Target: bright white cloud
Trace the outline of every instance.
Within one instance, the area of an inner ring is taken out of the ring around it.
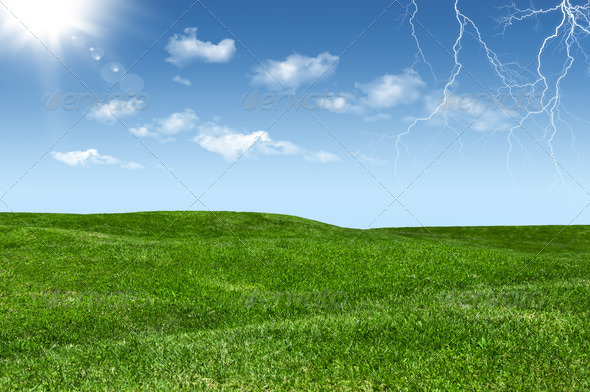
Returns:
[[[296,53],[289,56],[284,61],[268,60],[264,67],[260,66],[256,68],[255,73],[252,78],[252,83],[256,85],[264,85],[273,89],[283,89],[279,81],[287,88],[295,90],[305,83],[310,84],[324,75],[328,75],[334,72],[338,62],[338,57],[330,54],[329,52],[324,52],[315,57],[310,57]]]
[[[118,159],[108,155],[102,155],[95,149],[89,149],[85,151],[56,152],[52,152],[52,156],[57,160],[70,166],[85,166],[93,164],[98,165],[118,165],[123,168],[135,170],[143,168],[143,166],[138,163],[132,162],[123,162]]]
[[[186,132],[195,129],[197,121],[199,120],[194,111],[190,109],[186,109],[182,112],[178,113],[174,113],[167,117],[154,120],[157,125],[158,130],[162,133],[169,135],[177,134],[182,132]]]
[[[172,80],[177,83],[182,84],[186,86],[191,86],[192,82],[188,79],[180,77],[182,76],[176,75]]]
[[[97,103],[95,107],[90,111],[88,113],[86,117],[104,124],[115,124],[120,119],[134,115],[144,110],[147,106],[146,101],[136,97],[134,97],[128,100],[116,99],[112,99],[105,103]]]
[[[139,137],[144,137],[159,138],[163,136],[169,137],[184,132],[188,132],[195,129],[199,118],[192,109],[185,109],[184,111],[175,113],[163,118],[155,118],[152,124],[146,124],[129,129],[132,133]]]
[[[192,139],[195,142],[208,151],[221,155],[225,160],[232,161],[238,158],[244,153],[252,154],[256,153],[264,155],[303,155],[306,160],[319,162],[323,163],[339,161],[339,158],[333,154],[327,153],[322,151],[318,152],[309,151],[289,141],[273,141],[269,134],[262,131],[257,131],[249,133],[238,132],[226,126],[219,125],[215,123],[208,123],[199,127],[199,134]]]
[[[243,153],[249,149],[259,138],[261,142],[270,142],[271,138],[262,131],[258,131],[247,134],[235,132],[229,128],[220,126],[216,124],[207,124],[200,127],[200,134],[191,139],[203,148],[207,150],[218,154],[228,161],[237,159]]]
[[[165,49],[170,55],[166,61],[180,67],[184,66],[194,61],[201,61],[211,63],[227,63],[232,59],[236,51],[235,41],[231,39],[224,39],[217,44],[201,41],[197,39],[197,27],[192,27],[184,29],[184,34],[179,35],[177,34],[171,37]]]
[[[355,87],[363,92],[364,96],[360,99],[361,105],[369,108],[378,109],[384,109],[393,107],[404,104],[410,104],[416,101],[421,95],[421,90],[426,84],[422,79],[418,73],[410,69],[406,69],[402,74],[386,74],[367,84],[356,83]]]
[[[51,152],[54,158],[66,164],[71,166],[75,166],[82,165],[87,163],[104,164],[112,164],[118,162],[115,158],[111,156],[101,156],[96,149],[89,149],[85,151],[74,151],[62,153],[60,152]]]

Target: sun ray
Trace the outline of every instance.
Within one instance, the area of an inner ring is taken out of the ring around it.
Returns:
[[[71,39],[72,35],[83,34],[93,34],[97,32],[97,28],[94,23],[99,14],[98,10],[105,10],[107,1],[89,0],[84,1],[74,0],[2,0],[0,7],[0,21],[2,25],[0,34],[11,38],[12,46],[21,48],[35,41],[40,41],[50,49],[55,51],[59,51],[65,39]]]

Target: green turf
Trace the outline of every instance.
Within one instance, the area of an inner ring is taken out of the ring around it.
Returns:
[[[351,230],[283,215],[218,212],[157,212],[107,215],[0,214],[0,390],[206,390],[500,390],[561,391],[590,389],[590,226],[573,226]]]

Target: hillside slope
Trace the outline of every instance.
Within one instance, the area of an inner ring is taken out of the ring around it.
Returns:
[[[290,216],[257,213],[203,212],[152,212],[148,213],[90,215],[41,214],[0,214],[0,390],[19,390],[37,387],[41,390],[184,390],[194,388],[298,390],[422,389],[463,390],[581,390],[590,389],[590,295],[590,226],[432,228],[351,230]]]

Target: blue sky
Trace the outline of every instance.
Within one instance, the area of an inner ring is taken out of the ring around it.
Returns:
[[[3,89],[0,150],[2,197],[0,211],[64,212],[83,213],[158,210],[207,210],[260,211],[296,215],[349,227],[465,225],[590,224],[588,154],[588,114],[584,102],[590,76],[582,19],[569,19],[559,28],[563,15],[559,1],[534,2],[535,9],[548,12],[518,11],[531,7],[528,1],[503,9],[505,2],[453,1],[292,2],[178,1],[85,1],[59,0],[48,6],[37,0],[8,0],[0,10],[4,28],[0,29],[0,75]],[[301,97],[302,103],[289,108],[290,92]],[[583,14],[582,2],[570,2],[570,9]],[[91,91],[102,98],[94,107]],[[457,69],[453,51],[459,47]]]

